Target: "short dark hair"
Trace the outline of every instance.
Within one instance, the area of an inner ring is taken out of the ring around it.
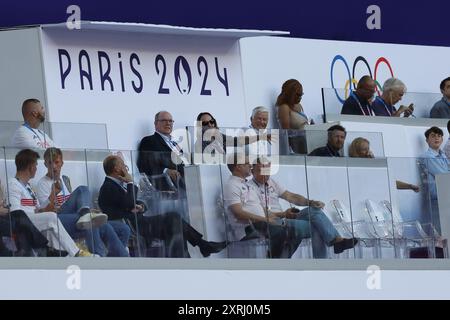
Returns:
[[[247,160],[248,160],[246,156],[242,153],[233,153],[227,157],[227,166],[230,172],[233,173],[237,165],[242,164],[248,163]],[[243,159],[241,158],[244,158],[244,162],[242,162]]]
[[[113,155],[109,155],[104,159],[103,164],[104,171],[106,175],[110,175],[113,171],[118,159],[118,156]]]
[[[37,162],[37,161],[40,157],[38,153],[37,152],[30,149],[23,149],[16,154],[15,159],[15,163],[17,171],[21,171],[25,170],[31,165]]]
[[[447,124],[447,129],[450,134],[450,119]]]
[[[227,167],[232,174],[235,169],[238,162],[237,155],[237,153],[233,153],[232,155],[227,158]]]
[[[54,147],[51,147],[47,148],[44,154],[44,160],[47,162],[51,162],[51,161],[59,156],[62,158],[63,156],[61,149]]]
[[[31,99],[26,99],[22,104],[22,115],[25,116],[25,112],[28,105],[32,103],[40,103],[40,101],[38,99],[34,98],[29,98]]]
[[[428,139],[429,135],[432,133],[433,133],[443,136],[443,131],[439,128],[435,126],[432,127],[425,131],[425,133],[424,133],[426,138]]]
[[[331,135],[334,130],[335,132],[335,130],[344,132],[346,136],[346,130],[343,126],[339,125],[334,125],[332,126],[331,127],[327,129],[328,133],[328,137],[329,136]]]
[[[445,78],[445,79],[441,81],[440,85],[440,89],[443,90],[444,90],[445,86],[445,83],[448,81],[450,81],[450,77],[449,77]]]

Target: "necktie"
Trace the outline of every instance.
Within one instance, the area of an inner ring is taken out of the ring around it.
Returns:
[[[170,144],[171,143],[173,147],[172,150],[174,147],[179,154],[183,154],[183,151],[176,141],[172,140],[170,140]]]

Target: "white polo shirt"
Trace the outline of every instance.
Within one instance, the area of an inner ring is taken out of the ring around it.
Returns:
[[[250,193],[253,194],[252,197],[257,197],[261,206],[265,209],[266,205],[269,212],[279,212],[283,211],[279,199],[286,189],[282,187],[274,180],[271,177],[266,184],[261,184],[257,182],[254,178],[253,178],[248,181],[248,185],[250,186]]]
[[[231,176],[228,180],[224,187],[224,204],[229,223],[228,238],[230,240],[237,241],[241,239],[245,236],[245,228],[251,221],[238,220],[231,211],[229,207],[234,204],[241,204],[243,210],[247,211],[253,214],[265,217],[264,209],[261,205],[256,192],[250,192],[250,186],[245,179],[235,176]]]
[[[24,124],[19,127],[15,132],[12,138],[11,143],[11,147],[21,148],[42,149],[46,149],[49,147],[54,147],[55,145],[53,141],[48,137],[49,136],[40,130],[32,128]]]
[[[9,187],[9,201],[11,205],[10,211],[21,210],[28,214],[34,214],[39,207],[40,209],[40,205],[35,193],[34,192],[29,183],[25,185],[15,178],[11,178],[8,185]]]

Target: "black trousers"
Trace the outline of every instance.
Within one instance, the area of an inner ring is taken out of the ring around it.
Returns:
[[[270,244],[269,257],[272,258],[290,258],[297,249],[301,241],[294,237],[295,233],[295,229],[286,226],[274,225],[262,221],[251,223],[254,229],[253,231],[251,226],[246,228],[246,233],[249,234],[254,231],[254,230],[268,239]]]
[[[0,217],[0,237],[11,237],[11,230],[16,240],[16,244],[18,252],[15,254],[25,256],[30,255],[32,249],[46,248],[48,241],[34,225],[23,210],[17,210],[11,212],[6,216]],[[4,246],[3,241],[0,241],[0,256],[11,256],[13,253]]]
[[[189,224],[176,212],[166,212],[168,213],[152,216],[148,216],[136,215],[138,228],[140,235],[146,239],[147,245],[151,243],[152,239],[159,239],[164,240],[166,256],[169,257],[190,257],[188,251],[187,242],[194,246],[198,245],[202,239],[203,235],[196,230]]]

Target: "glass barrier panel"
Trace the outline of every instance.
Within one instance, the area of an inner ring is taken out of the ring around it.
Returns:
[[[399,256],[399,247],[396,242],[391,221],[390,215],[385,212],[380,204],[387,202],[391,204],[391,190],[389,181],[389,177],[386,158],[355,158],[347,158],[347,163],[350,205],[353,221],[363,222],[365,237],[377,247],[374,250],[374,258],[384,259],[385,258],[395,258]]]
[[[351,156],[349,155],[366,157],[384,157],[385,155],[383,143],[383,135],[379,132],[371,132],[347,131],[344,143],[340,151],[341,156]],[[323,129],[318,130],[311,128],[310,130],[306,130],[306,137],[308,149],[308,154],[319,148],[326,148],[331,157],[332,149],[327,149],[328,137],[328,131]]]
[[[44,125],[45,132],[52,137],[55,146],[67,149],[107,149],[109,148],[107,128],[105,124],[81,123],[74,123],[46,122]]]
[[[336,240],[358,238],[365,237],[359,231],[361,223],[353,219],[349,189],[346,158],[326,157],[306,157],[306,169],[308,193],[308,199],[318,201],[324,204],[322,210],[327,219],[327,224],[332,223],[329,229],[337,238],[334,243],[328,242],[328,250],[327,254],[328,258],[340,259],[357,258],[362,258],[367,250],[370,254],[374,245],[367,242],[369,249],[361,241],[353,250],[354,244],[351,240],[335,245]]]
[[[381,88],[379,88],[372,100],[371,104],[373,113],[377,116],[381,116],[388,117],[393,115],[397,111],[401,112],[399,117],[422,118],[432,118],[431,113],[431,109],[436,103],[442,99],[442,94],[438,93],[410,92],[406,92],[400,99],[391,100],[389,96],[383,97],[382,94]],[[344,89],[322,88],[323,98],[323,107],[325,116],[327,119],[327,115],[336,115],[341,114],[342,106],[345,100],[349,98],[354,93],[348,89]],[[394,106],[396,110],[392,109],[391,103],[395,102]],[[435,119],[437,116],[433,116]],[[324,120],[329,121],[329,119]]]
[[[0,146],[13,147],[19,147],[40,148],[44,149],[49,146],[56,146],[66,149],[108,149],[108,140],[106,124],[76,123],[45,122],[37,128],[32,128],[21,121],[0,121]]]
[[[26,243],[22,246],[17,236],[15,230],[13,230],[12,220],[16,217],[10,214],[8,196],[7,190],[8,188],[7,184],[8,180],[6,169],[6,158],[5,149],[1,147],[0,154],[0,256],[4,257],[13,256],[26,256],[32,254],[25,252]]]

